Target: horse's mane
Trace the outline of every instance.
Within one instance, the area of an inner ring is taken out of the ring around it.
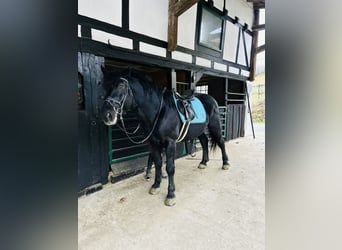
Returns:
[[[154,93],[160,96],[163,91],[163,88],[157,84],[147,75],[142,74],[138,73],[131,73],[131,76],[127,78],[129,78],[133,81],[138,81],[140,85],[141,85],[146,96],[150,96],[154,94]]]

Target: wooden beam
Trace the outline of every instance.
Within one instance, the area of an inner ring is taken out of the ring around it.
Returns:
[[[258,24],[260,25],[256,25],[252,26],[252,30],[255,31],[265,30],[265,24]]]
[[[171,52],[175,50],[177,46],[178,28],[178,17],[191,7],[200,0],[169,0],[168,19],[168,51]]]
[[[264,51],[265,51],[265,45],[266,44],[262,45],[256,48],[256,54],[260,53]]]
[[[256,50],[258,42],[258,31],[253,31],[252,45],[251,54],[251,66],[249,78],[250,81],[254,81],[255,77],[256,67],[256,57],[257,55]],[[254,12],[253,19],[253,26],[259,25],[259,16],[260,10],[256,8],[254,8],[253,11]]]
[[[178,24],[178,18],[175,14],[174,11],[174,6],[177,2],[177,0],[169,0],[168,20],[168,51],[170,51],[170,52],[175,50],[177,46],[177,42]]]
[[[172,8],[174,13],[177,17],[184,13],[184,12],[190,8],[196,3],[200,0],[180,0],[174,4]]]

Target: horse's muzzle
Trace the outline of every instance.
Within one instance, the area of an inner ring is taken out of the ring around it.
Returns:
[[[104,119],[103,120],[105,124],[105,125],[110,126],[115,125],[117,122],[117,113],[113,112],[107,112],[105,115]]]

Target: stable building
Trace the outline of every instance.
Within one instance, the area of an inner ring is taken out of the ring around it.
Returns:
[[[83,194],[106,183],[111,171],[111,182],[142,172],[147,162],[148,148],[147,144],[133,144],[117,126],[106,127],[99,116],[105,95],[101,65],[107,70],[137,72],[148,76],[156,83],[169,89],[174,89],[181,93],[189,89],[212,95],[220,106],[223,137],[227,140],[245,136],[246,123],[251,121],[249,115],[247,82],[254,79],[256,54],[265,48],[257,48],[257,31],[265,26],[258,25],[258,14],[260,9],[265,7],[265,0],[208,0],[144,0],[83,0],[78,2],[78,86],[79,122],[78,161],[79,193]],[[177,146],[177,158],[188,154],[185,142],[179,142]],[[125,120],[133,129],[138,123],[132,114],[125,115]],[[136,139],[143,138],[143,134],[138,134]]]

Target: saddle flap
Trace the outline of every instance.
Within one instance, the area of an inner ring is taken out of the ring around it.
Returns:
[[[192,107],[191,102],[188,100],[182,100],[178,99],[177,102],[178,110],[184,115],[186,120],[189,121],[193,120],[195,117],[195,112]]]

